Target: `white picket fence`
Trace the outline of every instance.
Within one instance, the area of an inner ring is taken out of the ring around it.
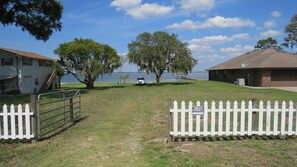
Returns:
[[[2,110],[2,112],[0,112],[0,139],[30,139],[34,137],[32,130],[31,123],[32,123],[31,118],[33,116],[33,112],[30,112],[30,109],[28,103],[27,105],[26,103],[24,113],[23,110],[23,106],[19,104],[16,108],[17,108],[17,113],[14,105],[10,105],[9,111],[7,105],[3,105]]]
[[[269,100],[266,104],[261,100],[259,104],[259,108],[253,108],[253,102],[249,101],[246,109],[246,103],[242,100],[240,107],[235,100],[232,107],[228,100],[225,105],[220,101],[218,107],[213,100],[209,108],[208,102],[204,102],[202,106],[198,100],[195,106],[200,106],[204,108],[204,113],[201,115],[193,115],[193,103],[189,102],[187,108],[184,100],[181,104],[181,108],[178,107],[178,102],[174,101],[173,109],[170,109],[170,135],[176,137],[189,137],[212,136],[242,136],[249,135],[247,136],[256,135],[297,135],[297,113],[293,106],[293,102],[291,100],[288,105],[284,100],[279,106],[278,101],[275,101],[273,106]],[[256,117],[254,121],[252,116]],[[255,120],[256,124],[252,124]]]

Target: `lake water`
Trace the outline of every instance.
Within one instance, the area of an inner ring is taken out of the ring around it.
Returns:
[[[102,75],[104,76],[99,75],[96,81],[97,82],[115,82],[115,83],[120,81],[120,76],[123,75],[129,74],[129,78],[125,81],[128,82],[135,82],[137,78],[143,77],[145,78],[147,82],[155,82],[155,74],[151,73],[148,76],[146,73],[142,72],[124,72],[120,73],[113,73],[109,75]],[[187,78],[189,78],[201,80],[208,80],[208,72],[203,71],[199,72],[193,72],[187,75]],[[172,75],[171,73],[164,73],[161,77],[161,82],[169,82],[176,81],[179,79],[176,79],[176,75]],[[78,82],[79,82],[73,75],[69,74],[64,76],[63,76],[61,80],[61,83]]]

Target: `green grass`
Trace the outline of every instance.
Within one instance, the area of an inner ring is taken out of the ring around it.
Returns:
[[[205,81],[186,81],[174,83],[163,83],[159,85],[152,84],[145,86],[135,86],[131,84],[120,85],[97,83],[95,89],[91,90],[84,89],[84,85],[78,84],[64,84],[63,89],[81,89],[82,97],[82,116],[85,118],[74,126],[51,138],[34,144],[24,143],[0,143],[0,166],[297,166],[297,138],[283,140],[275,139],[242,139],[224,140],[220,138],[204,139],[195,142],[183,141],[164,144],[164,140],[167,135],[167,123],[168,99],[191,101],[195,102],[198,100],[219,101],[249,100],[253,98],[264,100],[281,100],[297,102],[297,93],[271,89],[252,89],[240,87],[225,83]],[[0,97],[0,103],[25,103],[29,101],[29,96],[19,96],[15,97]]]

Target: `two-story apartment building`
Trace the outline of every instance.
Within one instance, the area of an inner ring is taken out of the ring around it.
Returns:
[[[53,68],[54,59],[43,56],[39,54],[3,48],[0,48],[0,95],[7,94],[30,93],[41,91],[44,91],[48,89],[53,89],[58,88],[59,80],[56,74],[54,67]]]

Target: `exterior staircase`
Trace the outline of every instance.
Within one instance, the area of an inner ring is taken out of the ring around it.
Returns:
[[[44,92],[50,89],[51,86],[55,78],[56,78],[57,74],[56,70],[54,70],[48,77],[40,89],[40,92]]]

